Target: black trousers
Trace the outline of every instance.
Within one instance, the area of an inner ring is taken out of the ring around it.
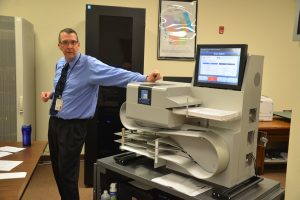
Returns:
[[[80,162],[80,155],[85,139],[87,132],[87,128],[88,120],[82,119],[78,119],[66,120],[54,117],[50,117],[49,121],[48,136],[50,155],[54,175],[59,192],[62,200],[79,200],[79,192],[78,185]]]

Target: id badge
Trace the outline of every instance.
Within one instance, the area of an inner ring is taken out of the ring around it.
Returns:
[[[55,109],[56,111],[60,111],[62,108],[63,104],[63,100],[59,98],[57,98],[55,104]]]

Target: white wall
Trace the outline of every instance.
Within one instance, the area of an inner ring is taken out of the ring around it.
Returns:
[[[292,35],[296,5],[295,0],[254,0],[250,1],[230,0],[199,0],[198,13],[197,43],[245,43],[249,45],[249,53],[265,56],[262,94],[269,96],[274,100],[275,110],[293,109],[293,116],[289,154],[286,199],[300,199],[296,181],[300,178],[297,171],[300,167],[300,162],[297,153],[300,149],[297,144],[300,138],[296,131],[300,130],[299,104],[295,101],[299,98],[299,74],[300,61],[299,57],[300,49],[300,43],[292,40]],[[44,90],[51,90],[56,60],[62,55],[57,47],[57,35],[60,30],[66,27],[74,28],[78,32],[83,54],[85,45],[85,4],[91,4],[117,6],[146,8],[145,55],[145,73],[149,73],[154,68],[159,69],[163,75],[174,76],[191,76],[193,72],[194,62],[180,61],[160,61],[156,59],[157,50],[158,4],[159,0],[93,0],[89,1],[81,0],[0,0],[0,15],[17,16],[23,17],[34,24],[35,34],[36,67],[37,135],[37,140],[47,140],[47,130],[49,105],[41,102],[38,95]],[[225,25],[225,31],[223,35],[218,34],[218,25]]]

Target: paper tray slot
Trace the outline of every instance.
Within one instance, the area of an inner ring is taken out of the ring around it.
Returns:
[[[218,109],[202,107],[190,107],[186,108],[175,108],[171,111],[175,114],[181,115],[185,115],[188,117],[193,117],[202,118],[220,121],[228,121],[235,120],[240,118],[241,114],[239,111],[231,111]]]

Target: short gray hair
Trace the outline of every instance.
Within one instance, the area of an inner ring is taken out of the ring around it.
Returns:
[[[61,33],[65,32],[65,33],[69,34],[74,33],[76,35],[78,43],[79,41],[78,36],[76,31],[71,28],[65,28],[63,29],[59,32],[58,39],[59,44],[61,42],[60,37]]]

